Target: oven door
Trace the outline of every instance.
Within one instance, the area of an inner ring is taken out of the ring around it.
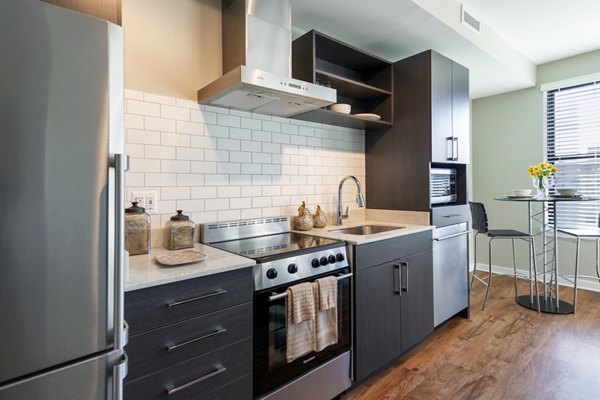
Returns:
[[[349,274],[350,270],[347,268],[295,282],[255,293],[254,302],[254,387],[255,397],[263,395],[297,378],[307,372],[349,350],[351,341],[350,333],[351,321],[351,279],[338,279],[338,342],[320,351],[307,354],[289,363],[286,360],[286,349],[287,334],[286,323],[287,297],[270,300],[269,298],[275,294],[284,293],[289,286],[304,282],[309,282],[327,276]]]

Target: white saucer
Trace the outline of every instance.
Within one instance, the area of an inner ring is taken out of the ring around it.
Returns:
[[[368,113],[360,113],[356,114],[353,114],[353,116],[365,119],[374,120],[380,120],[381,118],[381,116],[376,114]]]

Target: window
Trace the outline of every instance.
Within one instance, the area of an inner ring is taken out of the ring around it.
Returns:
[[[545,158],[558,167],[554,186],[551,190],[551,194],[557,194],[557,188],[577,188],[581,195],[600,196],[600,79],[585,83],[544,90],[545,106]],[[549,214],[550,224],[554,225],[555,214],[559,217],[556,222],[558,227],[583,228],[597,227],[600,208],[599,202],[592,201],[588,202],[568,202],[556,203],[557,210],[550,209]]]

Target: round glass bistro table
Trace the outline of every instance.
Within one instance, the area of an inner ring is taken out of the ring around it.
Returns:
[[[538,301],[542,312],[558,314],[569,314],[574,312],[573,304],[559,298],[558,281],[558,253],[557,244],[558,232],[556,224],[550,224],[548,217],[550,211],[554,212],[555,218],[558,213],[557,203],[567,202],[598,201],[600,197],[578,196],[559,196],[542,198],[529,196],[506,196],[495,198],[495,201],[528,203],[529,233],[536,238],[536,262],[543,267],[538,269],[538,274],[542,276],[543,290],[538,299],[533,293],[533,285],[530,284],[530,294],[517,297],[517,303],[524,307],[537,310]],[[530,264],[533,257],[529,257]]]

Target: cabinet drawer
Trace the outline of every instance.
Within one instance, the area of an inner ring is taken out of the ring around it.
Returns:
[[[468,205],[451,205],[453,206],[438,207],[432,208],[431,215],[432,220],[432,224],[439,228],[439,227],[457,224],[469,221],[471,220],[470,210]]]
[[[236,306],[150,331],[131,337],[126,349],[129,357],[129,372],[125,381],[129,382],[159,370],[164,369],[176,364],[252,336],[252,302]]]
[[[247,339],[179,364],[124,385],[124,399],[129,400],[145,400],[164,399],[175,400],[196,398],[208,393],[246,375],[251,374],[252,362],[252,339]]]
[[[198,400],[253,400],[252,381],[252,375],[247,375],[239,379],[224,386],[197,399]]]
[[[424,251],[432,249],[432,231],[425,231],[370,243],[354,246],[354,262],[353,267],[356,272],[397,259]]]
[[[164,326],[246,302],[251,301],[253,292],[252,268],[246,268],[233,271],[140,290],[125,293],[125,317],[130,327],[130,335],[135,335],[156,328]]]

